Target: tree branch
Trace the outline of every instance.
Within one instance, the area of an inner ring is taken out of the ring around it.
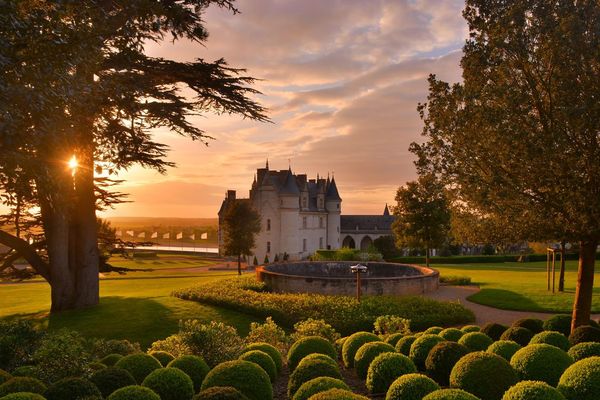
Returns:
[[[19,238],[0,229],[0,244],[3,244],[16,251],[16,253],[26,259],[33,269],[46,280],[50,282],[50,272],[48,264],[42,259],[32,246],[24,240]]]

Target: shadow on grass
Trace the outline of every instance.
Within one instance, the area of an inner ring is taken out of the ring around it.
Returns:
[[[548,311],[542,307],[531,299],[513,291],[498,289],[485,288],[467,298],[466,299],[475,303],[501,309],[522,311],[520,310],[546,312]]]

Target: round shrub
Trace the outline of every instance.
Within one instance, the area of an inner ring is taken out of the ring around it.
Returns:
[[[26,365],[15,368],[12,372],[12,376],[17,377],[15,376],[37,378],[38,376],[38,371],[36,367],[31,365]]]
[[[564,351],[554,346],[546,344],[533,344],[525,347],[516,352],[511,359],[510,363],[519,376],[521,380],[530,380],[543,381],[555,387],[560,377],[565,370],[573,363],[573,359]]]
[[[478,332],[482,329],[478,326],[476,325],[466,325],[461,328],[461,331],[465,333],[474,332]]]
[[[460,389],[440,389],[432,392],[423,398],[423,400],[480,400],[479,398],[467,392]]]
[[[175,359],[175,357],[171,354],[165,351],[152,351],[148,353],[148,354],[154,357],[160,362],[163,367],[166,367],[169,363]]]
[[[258,365],[268,374],[272,383],[276,379],[277,375],[277,370],[274,362],[272,358],[267,353],[260,350],[252,350],[242,354],[239,358],[241,360],[252,362]]]
[[[313,361],[311,360],[319,360],[320,362],[324,362],[329,364],[333,367],[339,370],[339,368],[338,364],[335,360],[330,357],[326,355],[317,353],[313,353],[303,358],[298,365],[298,366],[302,364],[302,365],[308,363]]]
[[[120,354],[113,353],[106,356],[101,359],[100,362],[101,363],[107,366],[114,366],[123,356]]]
[[[399,340],[406,336],[405,334],[399,333],[395,333],[390,335],[385,339],[385,343],[387,343],[395,347]]]
[[[484,400],[500,400],[503,394],[506,390],[517,382],[517,375],[509,363],[503,358],[495,354],[484,352],[474,352],[466,355],[457,362],[451,372],[450,377],[450,387],[462,389]]]
[[[46,385],[39,380],[35,378],[27,377],[13,377],[0,385],[0,397],[5,396],[11,393],[25,392],[29,392],[39,394],[43,394],[47,389]]]
[[[66,399],[77,400],[81,400],[90,397],[102,397],[102,395],[98,388],[91,382],[85,379],[79,378],[66,378],[56,382],[48,388],[44,395],[49,400],[62,400]]]
[[[461,344],[466,347],[471,351],[483,351],[487,349],[493,342],[491,338],[485,334],[481,332],[470,332],[463,335],[457,343]]]
[[[347,384],[342,380],[329,377],[319,377],[303,383],[293,396],[292,400],[308,400],[312,395],[329,390],[335,388],[345,390],[350,390]]]
[[[559,381],[557,388],[568,400],[596,400],[600,398],[600,357],[595,357],[586,358],[573,364],[564,372]]]
[[[191,378],[182,371],[176,368],[161,368],[150,373],[144,380],[142,386],[149,388],[160,396],[161,400],[172,400],[191,399],[195,392]]]
[[[114,366],[127,370],[132,375],[138,384],[141,384],[146,377],[152,372],[157,369],[162,368],[162,366],[158,360],[152,356],[142,353],[138,353],[125,356],[118,361]]]
[[[499,340],[501,336],[508,327],[504,325],[496,323],[487,323],[481,328],[481,332],[485,334],[491,338],[495,341]]]
[[[334,343],[337,353],[338,351],[338,356],[341,356],[342,352],[343,345],[347,337],[344,337],[337,339]]]
[[[302,358],[310,354],[318,353],[327,355],[334,359],[337,359],[337,354],[333,345],[325,338],[318,336],[307,336],[296,341],[289,349],[287,359],[290,371],[294,370]]]
[[[17,393],[13,393],[8,395],[1,398],[1,400],[46,400],[46,398],[39,394],[28,392],[19,392]]]
[[[374,334],[369,332],[356,332],[347,338],[344,342],[342,349],[342,358],[344,365],[348,368],[352,368],[354,365],[354,358],[356,353],[362,345],[369,342],[380,341],[380,338]]]
[[[561,333],[557,331],[543,331],[533,336],[529,343],[530,344],[547,344],[552,345],[561,349],[567,352],[570,346],[569,341],[567,337]]]
[[[257,343],[252,343],[245,347],[244,352],[255,350],[259,350],[264,352],[268,354],[272,359],[275,364],[277,370],[277,374],[281,373],[283,366],[283,358],[279,350],[275,346],[262,342]]]
[[[417,338],[417,337],[413,335],[409,335],[402,338],[398,341],[395,347],[396,351],[407,356],[410,354],[410,349],[412,345]]]
[[[337,379],[343,379],[341,374],[337,365],[332,365],[331,362],[318,358],[309,358],[307,357],[301,361],[297,367],[292,373],[289,378],[288,385],[288,396],[292,398],[298,389],[306,382],[319,377],[329,377]]]
[[[96,371],[107,368],[107,366],[101,363],[97,362],[93,362],[89,364],[88,365],[88,369],[91,371]]]
[[[379,354],[387,352],[395,352],[395,348],[389,344],[382,342],[369,342],[360,347],[355,356],[354,361],[354,365],[356,370],[357,376],[361,379],[365,379],[367,375],[368,370],[371,363]]]
[[[352,392],[347,390],[335,388],[336,389],[331,389],[324,392],[317,393],[309,398],[309,400],[369,400],[367,397],[352,393]]]
[[[501,335],[500,340],[508,340],[513,341],[517,343],[522,346],[526,346],[534,335],[532,331],[526,328],[520,327],[510,327]]]
[[[431,349],[437,344],[445,340],[437,335],[432,335],[428,334],[421,336],[415,340],[410,349],[409,356],[413,361],[417,367],[421,371],[425,371],[425,361]]]
[[[133,385],[135,386],[128,386],[117,390],[110,395],[107,400],[161,400],[160,396],[151,390],[145,387],[141,386]]]
[[[118,389],[136,384],[136,382],[132,375],[127,371],[123,369],[115,367],[107,367],[107,368],[97,371],[90,376],[90,380],[100,391],[103,397],[107,397]]]
[[[570,334],[572,317],[571,315],[564,314],[560,314],[552,317],[543,322],[543,329],[550,331],[557,331],[567,336]]]
[[[579,326],[570,334],[569,339],[571,345],[573,345],[584,342],[600,342],[600,329],[590,326]]]
[[[184,355],[175,359],[168,364],[168,367],[173,368],[178,368],[188,375],[192,380],[194,387],[194,392],[199,392],[202,382],[210,370],[206,362],[201,357],[193,355]]]
[[[12,378],[12,375],[9,373],[1,369],[0,370],[0,385],[2,384],[11,378]]]
[[[576,361],[582,360],[582,359],[594,356],[600,356],[600,343],[594,342],[583,342],[575,345],[568,350],[568,354]]]
[[[540,319],[534,318],[525,318],[517,320],[513,323],[511,327],[520,327],[528,329],[535,334],[543,331],[544,330],[543,326],[544,322]]]
[[[430,378],[424,375],[415,373],[413,374],[406,374],[396,379],[389,388],[386,395],[386,400],[420,400],[428,394],[439,389],[440,389],[439,385]]]
[[[502,357],[506,360],[509,361],[516,352],[523,347],[517,343],[513,341],[507,340],[501,340],[491,344],[486,351],[490,353],[496,354]]]
[[[236,389],[232,387],[212,387],[202,391],[193,397],[193,400],[248,400],[248,398],[241,393]]]
[[[447,328],[443,330],[438,334],[438,335],[444,339],[449,341],[458,342],[458,341],[464,334],[464,332],[459,329],[455,328]]]
[[[469,349],[464,345],[454,342],[445,341],[437,344],[432,348],[427,357],[425,363],[425,369],[428,376],[429,376],[442,386],[449,386],[449,377],[453,367],[457,363],[460,358],[469,353]],[[468,333],[467,335],[475,333]]]
[[[397,353],[387,352],[378,355],[371,363],[368,370],[366,381],[366,386],[370,393],[386,393],[392,383],[398,378],[403,375],[417,372],[417,369],[411,359],[404,355]]]
[[[501,400],[565,400],[564,396],[556,389],[546,383],[537,381],[522,381],[507,390]]]
[[[233,387],[252,400],[271,400],[273,397],[273,391],[268,374],[256,364],[246,361],[238,360],[221,363],[208,373],[201,386],[202,390],[215,386],[229,386]]]
[[[424,331],[424,334],[439,334],[444,328],[438,326],[434,326],[429,328]]]

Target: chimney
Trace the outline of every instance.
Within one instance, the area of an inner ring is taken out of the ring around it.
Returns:
[[[227,193],[227,200],[232,200],[232,201],[236,199],[236,191],[234,190],[228,190]]]

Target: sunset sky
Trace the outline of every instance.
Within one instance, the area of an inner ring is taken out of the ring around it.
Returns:
[[[263,167],[268,156],[271,169],[288,169],[288,158],[295,173],[321,174],[334,173],[343,202],[343,214],[369,214],[382,212],[384,204],[393,202],[397,187],[416,177],[412,156],[407,150],[411,141],[420,140],[421,124],[416,109],[418,102],[426,99],[428,73],[434,73],[446,81],[460,80],[459,60],[468,29],[461,15],[464,2],[445,0],[239,0],[235,3],[242,13],[235,15],[217,8],[209,9],[205,17],[210,36],[205,46],[181,42],[148,45],[147,52],[152,55],[181,60],[225,58],[231,66],[247,68],[250,76],[263,79],[254,86],[264,94],[257,99],[268,108],[273,124],[248,121],[235,116],[217,116],[208,114],[193,121],[215,139],[208,146],[165,132],[157,132],[158,139],[171,146],[170,159],[178,164],[165,175],[142,169],[132,169],[118,177],[127,180],[120,189],[129,193],[133,203],[123,204],[103,215],[117,216],[215,217],[226,190],[237,189],[240,196],[246,197],[256,168]]]

